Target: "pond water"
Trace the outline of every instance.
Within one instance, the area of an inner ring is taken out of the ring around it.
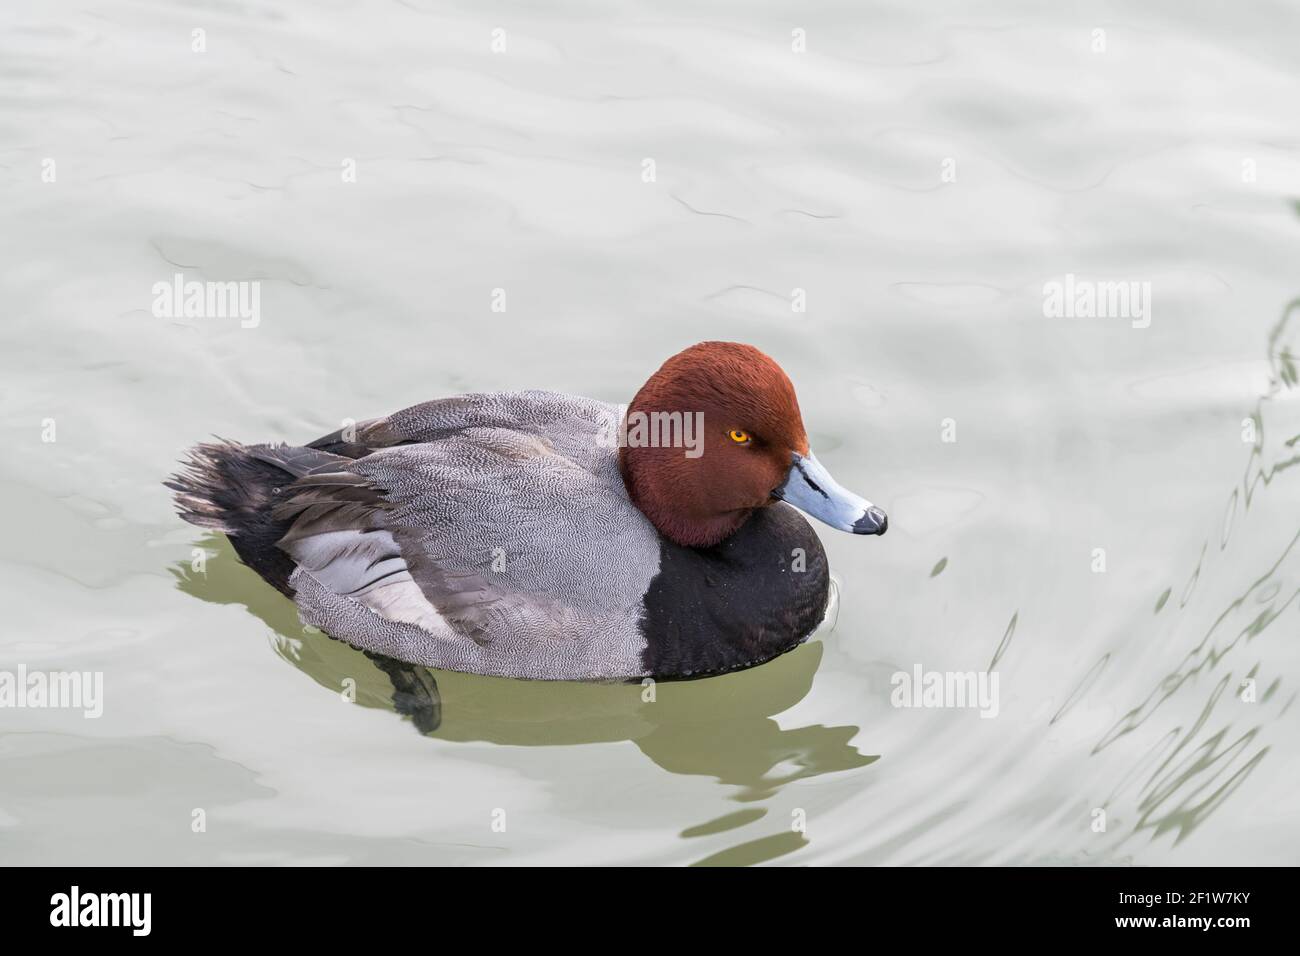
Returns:
[[[0,708],[0,863],[1286,864],[1300,857],[1298,671],[1300,663],[1300,414],[1294,357],[1300,348],[1300,72],[1294,52],[1300,9],[1268,3],[1251,17],[1213,3],[829,3],[812,12],[775,3],[484,4],[430,0],[264,3],[51,2],[0,9],[0,399],[3,592],[0,669],[102,673],[102,717],[68,709]],[[776,357],[795,382],[814,449],[839,480],[889,511],[890,534],[864,540],[819,527],[837,580],[838,608],[812,642],[766,666],[727,677],[655,687],[527,683],[436,672],[384,673],[359,652],[299,625],[292,606],[238,562],[226,541],[179,522],[161,483],[186,445],[210,436],[303,442],[357,420],[456,392],[536,386],[624,403],[667,355],[711,337],[747,341]],[[896,673],[997,673],[998,711],[894,706]],[[257,321],[160,313],[153,289],[185,278],[258,284]],[[1142,315],[1049,316],[1044,286],[1066,280],[1150,289]]]

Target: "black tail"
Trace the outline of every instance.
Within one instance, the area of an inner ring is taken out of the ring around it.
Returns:
[[[242,560],[282,593],[293,596],[289,578],[295,567],[288,555],[276,546],[289,528],[290,522],[273,518],[274,506],[287,496],[289,484],[317,466],[336,466],[341,457],[313,449],[268,445],[244,446],[233,442],[203,443],[191,449],[182,469],[164,484],[173,491],[180,516],[188,522],[225,533]]]

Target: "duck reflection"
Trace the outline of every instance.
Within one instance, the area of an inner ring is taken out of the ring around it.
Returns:
[[[390,710],[410,720],[418,732],[444,740],[522,746],[555,746],[631,740],[656,765],[675,774],[708,776],[738,789],[734,798],[742,802],[762,801],[794,781],[865,766],[879,758],[861,753],[850,743],[860,728],[813,725],[784,730],[773,718],[806,697],[824,653],[821,643],[808,643],[758,668],[698,681],[623,684],[523,681],[432,670],[357,650],[299,622],[295,607],[244,567],[223,535],[207,535],[196,545],[209,555],[200,574],[187,562],[170,568],[180,590],[211,603],[243,605],[271,629],[277,653],[328,690],[351,695],[360,706]],[[730,828],[712,823],[701,825],[700,833]]]

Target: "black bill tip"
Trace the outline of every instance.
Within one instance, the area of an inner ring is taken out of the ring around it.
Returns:
[[[853,524],[852,530],[853,534],[867,534],[882,535],[886,533],[888,526],[888,517],[882,509],[872,506],[867,509]]]

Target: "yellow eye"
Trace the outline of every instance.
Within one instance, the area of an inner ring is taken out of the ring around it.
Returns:
[[[744,430],[734,429],[729,432],[729,436],[733,442],[740,444],[748,444],[751,440],[751,436]]]

